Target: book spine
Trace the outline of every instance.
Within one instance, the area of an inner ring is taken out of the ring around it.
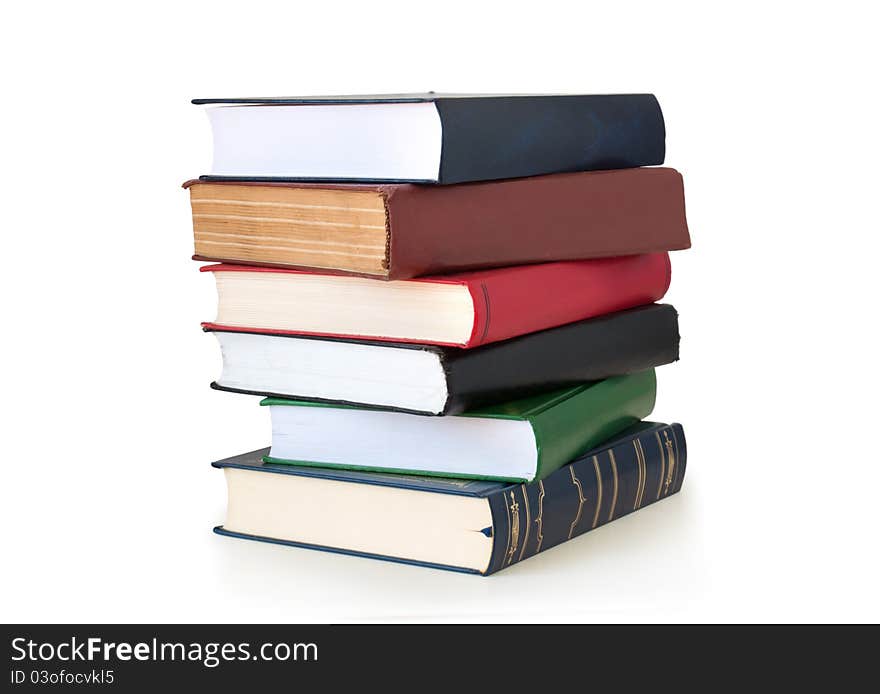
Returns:
[[[656,397],[656,376],[653,368],[630,374],[608,378],[580,391],[559,403],[527,416],[533,429],[538,450],[538,464],[535,479],[545,478],[570,461],[626,430],[648,416],[653,409]]]
[[[443,349],[443,364],[446,372],[449,395],[444,414],[456,414],[487,404],[499,402],[546,390],[645,370],[678,360],[679,339],[677,313],[671,305],[652,304],[542,331],[485,346],[464,350]]]
[[[662,164],[665,156],[665,129],[661,109],[655,97],[649,94],[590,95],[437,99],[436,104],[442,123],[442,150],[439,183],[444,184],[535,176],[550,173],[627,168]]]
[[[474,307],[475,318],[473,331],[465,347],[472,348],[639,306],[650,304],[661,299],[669,288],[672,270],[667,252],[571,262],[560,262],[514,267],[502,272],[486,273],[467,283]]]
[[[389,279],[402,279],[455,272],[565,260],[582,260],[668,251],[690,247],[682,175],[671,168],[641,168],[554,175],[454,186],[398,186],[388,197],[389,252]]]
[[[687,454],[684,432],[680,424],[671,424],[643,431],[624,443],[586,455],[561,468],[544,479],[527,485],[508,486],[488,497],[493,519],[494,544],[490,563],[484,574],[491,574],[678,492],[684,480]]]

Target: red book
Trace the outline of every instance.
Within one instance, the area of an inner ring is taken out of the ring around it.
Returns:
[[[237,265],[214,265],[200,268],[215,275],[219,301],[216,321],[203,324],[204,328],[214,330],[420,343],[471,348],[657,301],[663,297],[670,284],[670,262],[667,252],[632,256],[528,265],[380,283],[368,278]]]
[[[357,275],[395,280],[518,265],[634,255],[684,249],[690,247],[681,174],[670,168],[652,167],[562,174],[449,186],[403,184],[263,183],[243,181],[189,181],[196,259]]]

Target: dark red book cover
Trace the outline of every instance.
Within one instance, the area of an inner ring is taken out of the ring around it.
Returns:
[[[255,256],[215,255],[198,251],[194,259],[276,267],[290,267],[339,274],[360,274],[389,280],[404,279],[480,269],[569,260],[580,260],[680,250],[690,247],[681,174],[671,168],[653,167],[562,174],[449,186],[431,186],[407,184],[356,185],[352,184],[266,183],[242,181],[187,182],[183,185],[192,189],[207,185],[270,186],[274,189],[303,188],[373,192],[382,197],[385,213],[386,250],[381,272],[359,272],[343,265],[316,266],[305,263],[269,261],[270,253],[257,262]],[[334,231],[334,244],[347,244],[345,230]],[[210,229],[217,239],[230,230],[220,223]],[[258,231],[265,222],[257,218],[246,223]],[[254,247],[267,242],[255,238]]]
[[[475,320],[469,340],[463,344],[434,342],[430,344],[471,348],[658,301],[665,295],[670,283],[670,261],[667,252],[582,261],[568,261],[519,266],[415,279],[407,281],[466,285],[473,301]],[[420,342],[403,336],[303,332],[270,329],[264,326],[232,326],[204,322],[205,329],[280,334],[318,335],[327,337],[381,340],[393,342]],[[212,272],[255,272],[309,274],[302,271],[264,268],[236,265],[212,265],[200,269]]]

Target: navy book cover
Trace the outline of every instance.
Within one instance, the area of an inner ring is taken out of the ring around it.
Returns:
[[[493,525],[486,529],[494,539],[490,563],[483,575],[491,574],[678,492],[683,484],[687,455],[685,436],[680,424],[641,422],[609,442],[586,453],[541,481],[523,484],[419,476],[264,463],[263,458],[270,449],[264,448],[213,463],[216,468],[238,468],[276,474],[314,477],[350,483],[397,487],[426,493],[451,494],[487,499],[491,509]],[[460,571],[460,567],[424,563],[407,559],[349,551],[344,548],[317,546],[288,540],[251,536],[228,531],[219,525],[214,532],[230,536]]]
[[[203,105],[243,104],[264,104],[279,105],[401,103],[430,102],[435,103],[442,125],[442,150],[439,176],[436,181],[400,181],[447,184],[515,178],[555,173],[626,168],[663,164],[665,156],[665,127],[662,112],[655,96],[651,94],[577,95],[451,95],[427,93],[363,96],[218,98],[194,99],[191,103]],[[321,179],[286,179],[255,177],[202,176],[202,180],[325,180]]]

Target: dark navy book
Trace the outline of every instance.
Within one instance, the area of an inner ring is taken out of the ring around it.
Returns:
[[[665,153],[665,127],[659,103],[653,94],[577,95],[463,95],[430,93],[416,94],[352,96],[194,99],[193,103],[206,106],[214,131],[214,168],[205,180],[404,182],[449,184],[525,177],[555,173],[626,168],[663,164]]]
[[[605,444],[588,452],[543,479],[529,484],[512,484],[474,480],[356,471],[264,463],[265,448],[213,463],[226,474],[229,491],[227,522],[214,530],[217,534],[484,575],[491,574],[680,491],[685,476],[687,452],[682,425],[642,422]]]

